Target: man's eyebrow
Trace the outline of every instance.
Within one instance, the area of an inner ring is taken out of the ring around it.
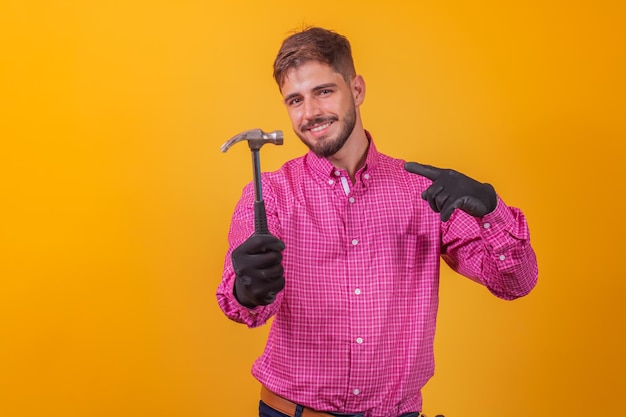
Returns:
[[[326,83],[314,87],[311,91],[316,92],[324,89],[337,87],[337,83]],[[297,92],[287,95],[283,100],[285,103],[296,97],[301,96],[301,94]]]
[[[327,83],[315,87],[311,90],[314,91],[318,91],[323,89],[332,88],[336,87],[338,85],[335,83]]]

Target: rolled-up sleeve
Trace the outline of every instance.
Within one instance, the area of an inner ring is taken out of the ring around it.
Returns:
[[[508,300],[519,298],[529,293],[537,283],[538,269],[536,255],[530,243],[530,233],[526,219],[520,209],[507,206],[498,196],[498,203],[495,210],[481,218],[475,218],[457,210],[449,222],[442,223],[442,257],[452,269],[484,285],[497,297]]]

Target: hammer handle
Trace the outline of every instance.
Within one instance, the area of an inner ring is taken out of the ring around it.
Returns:
[[[255,201],[254,204],[255,235],[265,234],[264,235],[270,234],[268,229],[266,213],[265,204],[263,200],[259,201]]]

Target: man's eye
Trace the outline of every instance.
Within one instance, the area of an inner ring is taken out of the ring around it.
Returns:
[[[322,95],[326,95],[331,93],[333,91],[329,89],[324,89],[320,91],[321,96]]]
[[[299,98],[294,98],[290,100],[289,99],[288,104],[291,106],[299,104],[302,100]]]

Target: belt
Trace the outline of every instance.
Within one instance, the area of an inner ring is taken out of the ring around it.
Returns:
[[[276,410],[291,417],[295,415],[297,404],[290,401],[276,394],[269,390],[264,386],[261,387],[261,401]],[[312,409],[303,407],[302,417],[333,417],[332,415],[327,413],[316,411]]]

